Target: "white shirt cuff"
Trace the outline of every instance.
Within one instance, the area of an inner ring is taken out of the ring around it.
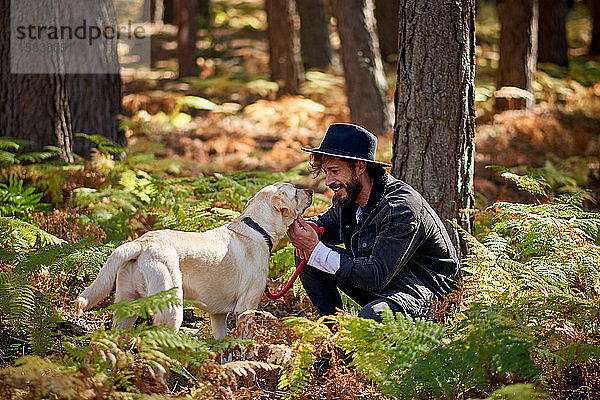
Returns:
[[[319,242],[313,251],[307,263],[312,266],[327,273],[334,274],[340,267],[340,255],[336,252],[332,250],[327,247],[321,242]]]

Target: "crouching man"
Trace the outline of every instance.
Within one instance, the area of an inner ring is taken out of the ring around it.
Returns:
[[[339,288],[362,307],[358,316],[381,321],[382,306],[386,303],[393,312],[400,312],[407,316],[433,320],[432,304],[456,288],[459,265],[456,251],[440,218],[420,194],[404,182],[393,177],[382,168],[391,164],[375,161],[376,137],[362,127],[350,124],[331,124],[319,148],[303,150],[311,153],[311,163],[315,177],[322,173],[326,176],[325,184],[334,191],[333,205],[325,213],[309,219],[325,230],[321,237],[300,217],[288,230],[289,237],[296,248],[297,262],[301,259],[309,260],[299,276],[310,299],[320,315],[333,315],[337,308],[343,308]],[[343,243],[345,248],[339,247]]]

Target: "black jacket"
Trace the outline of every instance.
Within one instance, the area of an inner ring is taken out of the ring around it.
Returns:
[[[340,268],[335,274],[336,278],[344,283],[373,293],[377,296],[392,300],[402,308],[405,314],[412,317],[432,318],[431,307],[432,303],[456,288],[459,265],[455,249],[441,220],[421,195],[406,183],[393,177],[387,172],[375,179],[368,202],[356,222],[357,205],[353,207],[341,208],[334,199],[334,204],[328,211],[314,218],[316,224],[326,229],[320,241],[340,254]],[[345,243],[345,249],[335,246]]]

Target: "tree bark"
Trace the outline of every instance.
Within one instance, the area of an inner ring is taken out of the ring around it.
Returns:
[[[304,81],[304,71],[301,62],[301,54],[298,24],[298,17],[296,11],[294,0],[266,0],[266,7],[268,26],[269,52],[269,63],[271,71],[271,78],[279,84],[279,95],[288,94],[299,94],[300,86]]]
[[[200,18],[200,27],[207,29],[211,27],[213,18],[213,14],[211,2],[210,0],[197,0],[197,13]]]
[[[163,22],[166,24],[176,24],[177,22],[176,1],[178,0],[163,0]]]
[[[380,54],[378,41],[375,31],[375,24],[371,0],[335,0],[334,7],[334,13],[337,20],[337,27],[341,43],[341,52],[351,121],[364,127],[376,135],[384,135],[391,131],[392,114],[390,109],[386,83]]]
[[[445,223],[448,231],[455,244],[460,243],[457,231],[449,221],[457,223],[468,231],[472,230],[469,215],[465,210],[473,207],[474,129],[474,86],[475,64],[474,0],[463,0],[448,2],[432,0],[401,0],[399,18],[399,54],[397,82],[395,96],[396,115],[392,162],[392,174],[410,184],[424,196]]]
[[[384,61],[389,62],[394,62],[393,57],[398,54],[398,32],[399,24],[398,19],[400,0],[375,0],[375,16],[377,23],[377,29],[381,54]]]
[[[126,139],[119,126],[119,117],[122,113],[122,84],[120,74],[67,74],[65,78],[66,91],[68,95],[68,102],[71,115],[71,123],[73,133],[99,134],[122,146],[126,146]],[[89,154],[95,143],[74,135],[72,149],[74,153],[85,156]]]
[[[196,75],[197,71],[195,52],[196,52],[197,24],[195,19],[196,13],[197,0],[176,0],[176,9],[178,30],[177,39],[178,45],[177,49],[179,70],[179,78]]]
[[[39,151],[49,145],[59,147],[62,160],[70,162],[74,161],[74,153],[87,156],[93,144],[84,138],[75,137],[74,133],[100,134],[120,144],[126,143],[123,132],[119,130],[117,118],[121,111],[121,83],[119,74],[97,74],[59,73],[58,70],[72,70],[73,65],[67,65],[57,52],[55,55],[48,53],[48,63],[56,63],[57,71],[53,73],[12,73],[11,68],[10,38],[11,4],[10,0],[0,0],[0,15],[2,20],[0,26],[0,132],[5,136],[29,140],[34,143],[25,151]],[[87,22],[100,26],[110,21],[103,19],[115,17],[112,2],[108,1],[93,4],[99,11],[98,20]],[[98,62],[105,66],[117,63],[116,47],[106,46],[105,53],[98,55]]]
[[[593,24],[591,41],[589,51],[589,55],[600,55],[600,0],[589,0],[588,3]]]
[[[526,90],[530,95],[526,97],[506,98],[497,98],[495,106],[497,110],[504,110],[509,108],[520,109],[533,107],[535,100],[533,92],[533,84],[535,80],[535,75],[537,55],[538,23],[538,0],[502,0],[498,8],[501,27],[499,44],[500,56],[497,74],[497,88],[511,86]]]
[[[300,34],[302,59],[304,65],[307,69],[312,68],[325,69],[331,63],[331,49],[329,35],[328,22],[323,0],[303,0],[296,3],[301,22]]]
[[[539,0],[539,21],[538,44],[538,62],[544,62],[553,63],[560,66],[568,66],[568,50],[566,30],[567,0]]]

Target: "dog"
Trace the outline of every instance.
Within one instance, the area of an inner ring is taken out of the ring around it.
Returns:
[[[271,247],[283,238],[288,228],[312,203],[312,191],[307,189],[296,189],[292,184],[279,182],[265,187],[249,200],[244,211],[229,223],[220,227],[200,233],[169,230],[149,231],[137,239],[121,245],[115,249],[99,272],[95,280],[75,300],[76,313],[80,315],[108,296],[116,282],[115,301],[131,300],[152,295],[175,287],[179,303],[176,307],[161,310],[153,316],[153,324],[163,323],[179,331],[183,318],[182,299],[200,301],[199,307],[209,313],[213,335],[216,339],[222,339],[227,335],[226,317],[231,311],[237,315],[247,310],[256,309],[266,286]],[[113,320],[113,328],[128,329],[135,321],[135,316],[122,320]]]

